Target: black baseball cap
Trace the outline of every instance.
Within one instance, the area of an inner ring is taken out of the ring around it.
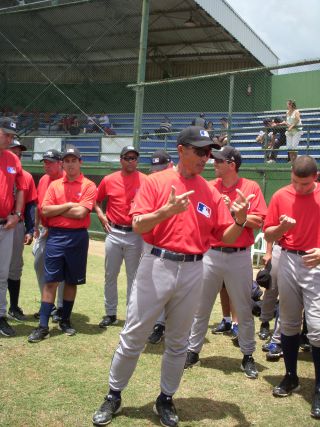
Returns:
[[[170,162],[171,162],[171,156],[164,150],[158,150],[153,153],[153,154],[151,158],[151,166],[150,170],[153,171],[159,171],[165,169]]]
[[[73,156],[81,160],[81,154],[79,150],[77,148],[73,147],[68,147],[70,148],[66,148],[62,154],[61,158],[64,159],[68,156]]]
[[[272,268],[271,260],[269,260],[266,265],[265,268],[261,269],[257,274],[256,279],[256,281],[259,285],[260,286],[265,288],[268,289],[271,287],[272,282],[272,278],[270,272]]]
[[[239,168],[242,162],[242,158],[240,152],[236,149],[234,147],[228,146],[224,146],[218,151],[213,151],[211,156],[213,159],[220,160],[228,160],[235,163],[237,167],[238,168]]]
[[[126,146],[121,150],[120,157],[122,157],[128,153],[129,152],[135,152],[139,157],[139,153],[134,146],[130,145],[128,146]]]
[[[263,123],[266,127],[271,121],[272,123],[272,119],[270,118],[266,118],[263,120]]]
[[[42,161],[47,160],[52,162],[56,162],[61,160],[61,153],[57,150],[53,149],[49,149],[51,150],[47,150],[43,155],[43,158],[39,161]]]
[[[189,126],[181,131],[178,136],[177,141],[177,145],[191,145],[197,147],[201,147],[210,146],[214,145],[209,135],[208,131],[198,126]]]
[[[17,147],[21,149],[21,151],[26,151],[27,149],[27,147],[19,142],[17,139],[14,139],[11,143],[8,148],[11,149],[11,148],[15,148]]]
[[[0,127],[5,133],[10,134],[16,135],[17,133],[17,125],[15,121],[12,118],[8,117],[0,117]]]

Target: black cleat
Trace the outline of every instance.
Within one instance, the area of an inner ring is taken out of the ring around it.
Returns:
[[[294,392],[296,392],[300,390],[299,380],[297,376],[293,377],[292,375],[286,374],[282,380],[279,385],[273,388],[273,396],[278,397],[285,397],[290,395]]]
[[[258,376],[258,372],[255,363],[254,358],[250,355],[244,355],[241,366],[241,370],[244,372],[246,377],[252,379],[256,379]]]
[[[99,324],[99,327],[102,328],[107,328],[108,326],[115,325],[118,323],[117,317],[114,315],[105,315],[102,320]]]
[[[152,334],[149,336],[148,341],[148,342],[152,344],[156,344],[160,343],[164,336],[165,328],[165,326],[161,324],[155,324]]]
[[[259,331],[258,335],[261,340],[267,340],[270,335],[270,325],[268,321],[266,322],[262,322],[260,327],[260,331]]]
[[[32,343],[36,343],[41,341],[50,337],[49,330],[49,328],[48,328],[40,326],[35,329],[32,332],[29,336],[28,338],[28,342]]]
[[[179,419],[172,399],[171,397],[167,397],[167,399],[161,399],[159,395],[156,401],[153,408],[154,413],[160,417],[160,422],[162,426],[167,427],[174,427],[178,426]]]
[[[21,308],[20,307],[16,307],[14,308],[10,308],[8,312],[8,316],[12,319],[18,321],[25,321],[26,319],[26,317],[23,312]]]
[[[12,337],[16,335],[16,333],[14,329],[8,324],[7,319],[6,317],[0,317],[0,334],[1,334],[7,337]]]
[[[317,419],[320,419],[320,389],[316,389],[313,397],[311,411],[311,416]]]
[[[113,415],[120,413],[121,409],[121,398],[117,398],[110,394],[108,395],[107,395],[104,401],[98,410],[93,414],[92,421],[93,425],[98,426],[104,426],[110,423],[112,420]]]
[[[231,322],[228,322],[223,318],[219,325],[215,328],[212,329],[212,333],[215,334],[222,334],[230,331],[231,329]]]
[[[199,358],[199,354],[188,350],[185,364],[184,369],[192,368],[194,366],[200,365],[201,363]]]
[[[61,320],[59,323],[59,329],[64,333],[69,336],[72,336],[76,334],[76,331],[72,326],[69,319],[67,320]]]

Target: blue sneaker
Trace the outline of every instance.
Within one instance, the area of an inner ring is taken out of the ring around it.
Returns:
[[[222,334],[230,331],[231,329],[231,323],[226,321],[224,318],[223,318],[219,325],[215,328],[212,329],[212,333],[215,334]]]
[[[279,344],[272,342],[271,341],[268,345],[268,352],[266,355],[266,360],[269,361],[275,361],[279,360],[282,355],[283,357],[283,352],[281,347]]]
[[[231,329],[231,338],[233,342],[234,345],[239,346],[238,336],[239,332],[239,329],[238,324],[234,323],[233,322]]]

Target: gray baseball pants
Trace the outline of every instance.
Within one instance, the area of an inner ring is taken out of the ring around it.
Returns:
[[[190,335],[188,349],[196,353],[200,353],[205,339],[212,309],[217,296],[221,289],[224,282],[231,301],[234,307],[238,317],[239,327],[239,343],[241,351],[245,355],[251,355],[255,349],[255,334],[251,295],[253,275],[251,262],[250,247],[247,250],[233,253],[225,253],[210,249],[205,255],[203,260],[204,266],[203,281],[200,296],[200,301],[195,316]]]
[[[178,388],[183,373],[188,344],[188,338],[199,296],[199,287],[202,281],[203,265],[202,261],[190,262],[177,262],[156,257],[149,252],[153,246],[149,246],[148,250],[144,252],[139,265],[133,285],[127,309],[127,316],[125,325],[120,335],[120,342],[112,360],[109,379],[110,389],[121,391],[126,387],[135,369],[140,354],[144,348],[149,333],[160,314],[164,309],[166,321],[165,350],[162,358],[161,375],[161,391],[168,395],[173,395]]]
[[[104,297],[106,314],[111,316],[117,314],[118,296],[117,281],[123,259],[125,262],[127,281],[127,305],[129,298],[132,285],[138,266],[141,255],[143,241],[142,241],[141,236],[133,232],[128,232],[112,228],[112,231],[107,236],[105,242],[105,280]]]
[[[24,263],[23,260],[24,243],[25,233],[25,229],[24,222],[20,220],[17,224],[14,229],[13,242],[13,247],[10,265],[8,278],[12,280],[20,280],[22,275],[22,271]]]
[[[7,305],[6,296],[8,285],[8,278],[11,259],[12,254],[13,244],[14,229],[5,230],[2,225],[0,225],[0,317],[5,317],[7,310]]]
[[[260,320],[264,322],[272,320],[274,316],[274,311],[277,301],[279,293],[278,288],[277,280],[279,260],[281,253],[281,246],[274,244],[272,252],[272,259],[271,261],[272,265],[271,274],[272,280],[272,284],[271,288],[265,290],[262,304]],[[280,323],[280,317],[279,315],[272,335],[271,341],[278,344],[281,344]]]
[[[47,239],[47,235],[44,233],[47,229],[41,229],[39,238],[35,240],[33,248],[34,262],[34,267],[37,277],[40,293],[42,295],[43,288],[46,283],[44,276],[45,272],[44,268],[45,254],[45,248]],[[60,282],[58,288],[57,303],[57,307],[62,308],[63,304],[64,282]]]
[[[299,255],[282,251],[279,262],[278,277],[279,298],[280,304],[281,328],[281,333],[288,336],[292,336],[301,333],[302,313],[304,307],[310,345],[316,347],[320,347],[320,266],[310,269],[305,267],[301,256]]]

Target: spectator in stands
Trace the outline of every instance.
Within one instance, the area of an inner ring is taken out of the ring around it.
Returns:
[[[99,121],[96,116],[93,113],[89,116],[88,114],[87,118],[87,122],[84,126],[84,133],[88,133],[99,132]]]
[[[221,126],[220,130],[220,134],[219,136],[214,138],[214,142],[216,145],[217,143],[219,147],[222,147],[228,144],[228,129],[229,125],[228,120],[226,117],[222,117],[220,120]]]
[[[214,140],[214,130],[213,123],[212,121],[208,121],[207,126],[207,130],[212,141]]]
[[[164,117],[158,129],[155,129],[155,133],[157,134],[157,138],[160,139],[164,139],[166,135],[167,134],[172,132],[172,124],[170,120],[167,116],[164,116]]]
[[[273,146],[274,142],[274,136],[273,132],[272,127],[273,120],[270,118],[265,118],[263,121],[264,129],[260,131],[257,137],[256,138],[256,142],[261,144],[262,148],[267,151],[266,152],[266,159],[267,163],[275,161],[274,159],[271,159],[270,150]]]
[[[107,114],[105,114],[100,116],[99,121],[100,126],[106,133],[106,130],[111,128],[111,125],[109,117]]]
[[[286,121],[282,123],[287,125],[286,137],[287,139],[286,144],[290,160],[292,163],[297,157],[297,151],[295,151],[299,144],[302,133],[303,135],[302,128],[302,124],[301,120],[300,113],[296,106],[296,102],[293,100],[287,100],[287,108],[288,108],[286,116]]]
[[[191,125],[193,126],[197,126],[201,127],[205,129],[207,129],[208,124],[205,118],[205,113],[200,113],[199,117],[197,117],[193,120],[192,121]]]

